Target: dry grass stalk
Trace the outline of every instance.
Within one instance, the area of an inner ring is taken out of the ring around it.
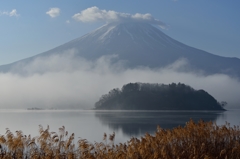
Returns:
[[[30,136],[23,135],[22,131],[17,131],[13,133],[8,129],[6,129],[6,134],[0,136],[0,159],[55,159],[116,159],[157,159],[161,158],[168,159],[217,159],[236,159],[240,158],[240,130],[238,126],[230,127],[229,122],[222,126],[219,126],[211,122],[200,121],[196,123],[192,120],[188,121],[184,127],[178,127],[171,129],[163,129],[159,126],[154,136],[147,133],[140,139],[136,138],[132,138],[126,143],[114,144],[115,133],[109,135],[109,143],[107,140],[107,134],[104,132],[103,142],[93,144],[84,139],[79,138],[77,148],[74,144],[74,133],[68,137],[68,132],[66,131],[64,126],[59,129],[59,134],[55,132],[49,132],[49,126],[45,130],[40,124],[39,129],[39,136],[33,138]]]

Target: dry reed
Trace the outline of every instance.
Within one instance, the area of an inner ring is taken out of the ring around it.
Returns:
[[[163,129],[158,126],[154,136],[147,133],[139,139],[137,138],[132,138],[125,143],[114,144],[115,133],[111,134],[108,139],[106,133],[104,133],[103,142],[96,142],[93,144],[84,139],[79,139],[76,147],[74,143],[74,133],[69,136],[64,126],[59,129],[59,133],[55,132],[50,132],[48,126],[45,130],[40,124],[39,129],[39,136],[34,137],[23,135],[22,131],[17,131],[13,133],[8,129],[6,129],[6,134],[0,136],[0,159],[163,159],[236,159],[240,158],[240,131],[239,126],[230,127],[229,123],[219,126],[212,122],[208,122],[200,121],[196,124],[192,119],[183,127],[178,127],[171,129]]]

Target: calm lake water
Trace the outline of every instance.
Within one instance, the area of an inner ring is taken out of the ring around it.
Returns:
[[[17,130],[22,130],[25,135],[38,136],[38,125],[40,124],[46,129],[48,124],[50,127],[50,131],[58,132],[58,129],[64,125],[66,129],[69,133],[75,133],[75,141],[77,141],[79,137],[86,139],[91,142],[98,141],[96,142],[101,142],[103,137],[104,132],[111,135],[114,131],[116,135],[115,143],[125,142],[132,137],[141,137],[147,132],[151,134],[155,132],[157,125],[159,125],[163,128],[171,128],[176,127],[179,125],[184,126],[187,121],[191,118],[195,121],[202,119],[205,121],[215,121],[219,125],[224,125],[226,120],[232,124],[230,125],[240,125],[240,110],[231,110],[223,112],[190,111],[105,111],[83,110],[0,110],[0,134],[4,136],[6,129],[4,128],[9,128],[13,133]]]

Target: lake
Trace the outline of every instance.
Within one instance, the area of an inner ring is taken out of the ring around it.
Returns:
[[[46,129],[48,124],[50,127],[50,131],[58,132],[58,128],[64,126],[69,133],[75,133],[75,141],[77,141],[80,137],[93,143],[95,141],[100,142],[102,141],[104,132],[108,134],[116,133],[115,143],[125,142],[132,137],[141,137],[147,132],[153,135],[158,125],[164,129],[176,127],[179,125],[184,126],[187,121],[191,118],[195,121],[202,119],[205,121],[215,121],[219,125],[224,125],[226,120],[232,124],[230,125],[240,125],[240,110],[231,110],[223,112],[192,111],[106,111],[84,110],[0,110],[0,134],[4,136],[6,129],[4,128],[9,128],[13,133],[17,130],[22,130],[25,135],[38,136],[38,125],[41,124]]]

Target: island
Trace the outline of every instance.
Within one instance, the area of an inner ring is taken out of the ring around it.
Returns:
[[[226,103],[224,102],[220,103],[212,96],[203,90],[196,90],[189,86],[182,83],[172,83],[167,85],[163,84],[139,83],[129,83],[125,85],[120,89],[118,88],[113,89],[107,94],[101,96],[99,100],[95,104],[95,109],[98,110],[217,110],[224,111],[225,109],[223,108]]]
[[[43,108],[33,107],[31,108],[27,108],[27,110],[45,110]]]

